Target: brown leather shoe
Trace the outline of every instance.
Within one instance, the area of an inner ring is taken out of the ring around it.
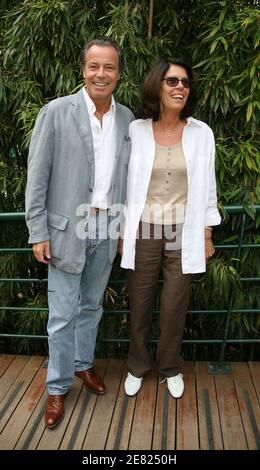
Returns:
[[[62,394],[64,395],[48,395],[47,404],[45,410],[45,423],[48,428],[54,428],[62,419],[64,415],[64,402],[66,395]]]
[[[106,388],[101,378],[95,373],[94,368],[91,368],[86,370],[80,371],[76,371],[75,374],[76,376],[80,377],[83,381],[86,388],[89,392],[94,393],[98,395],[102,395],[106,392]]]

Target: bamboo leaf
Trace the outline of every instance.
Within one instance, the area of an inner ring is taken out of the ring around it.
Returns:
[[[210,50],[210,55],[213,54],[213,53],[215,50],[218,43],[218,39],[216,39],[212,44]]]
[[[248,123],[251,118],[253,109],[253,105],[251,101],[248,105],[247,110],[246,116],[246,120]]]

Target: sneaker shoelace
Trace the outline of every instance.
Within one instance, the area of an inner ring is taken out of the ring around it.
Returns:
[[[172,381],[175,383],[179,382],[178,381],[180,375],[182,379],[183,378],[183,374],[181,373],[180,372],[177,376],[169,377],[174,380]],[[161,384],[164,383],[167,379],[167,377],[165,377],[162,381],[158,382]]]
[[[159,382],[160,384],[164,383],[167,379],[166,377],[161,381]]]

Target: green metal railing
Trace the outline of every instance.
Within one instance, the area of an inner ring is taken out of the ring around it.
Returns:
[[[260,343],[260,336],[257,338],[244,338],[234,339],[228,338],[229,327],[233,313],[248,314],[260,314],[260,308],[250,308],[233,309],[234,299],[235,301],[233,289],[230,294],[229,303],[227,309],[209,310],[188,310],[188,314],[194,315],[201,314],[221,314],[226,315],[226,319],[223,338],[219,339],[184,339],[183,343],[199,344],[208,343],[220,344],[219,363],[223,363],[226,345],[232,343],[249,343],[253,344]],[[260,244],[248,243],[243,243],[245,224],[247,215],[241,205],[233,205],[231,206],[225,206],[224,209],[227,214],[237,214],[241,216],[241,223],[238,243],[234,244],[223,244],[215,245],[215,249],[236,250],[235,257],[235,267],[238,273],[241,269],[240,262],[241,253],[244,248],[259,248]],[[48,311],[48,307],[28,307],[4,305],[0,305],[0,311],[20,312],[27,311]],[[40,279],[27,277],[27,278],[14,277],[16,278],[0,278],[0,283],[46,283],[48,278]],[[0,222],[24,221],[25,213],[2,213],[0,216]],[[38,339],[47,339],[47,335],[33,335],[27,334],[5,333],[0,333],[0,337],[5,338],[17,338]],[[6,248],[0,248],[0,254],[11,253],[23,253],[30,252],[32,248],[17,248],[10,247]],[[99,340],[105,343],[110,342],[125,343],[129,341],[128,338],[114,338],[102,338]],[[260,277],[240,277],[240,283],[255,283],[260,281]],[[104,314],[116,315],[129,314],[128,310],[106,310]],[[125,279],[119,279],[115,280],[110,280],[109,285],[116,285],[124,283]],[[260,212],[260,205],[255,206],[256,212]],[[150,342],[156,342],[155,339]]]

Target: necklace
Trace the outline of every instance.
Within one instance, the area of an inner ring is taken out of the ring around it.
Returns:
[[[180,127],[180,126],[178,123],[177,126],[171,129],[163,129],[165,128],[159,129],[159,132],[165,133],[168,137],[171,137],[176,134]],[[158,125],[157,128],[158,130]]]
[[[169,137],[171,137],[171,136],[176,134],[179,126],[178,127],[171,129],[169,129],[165,130],[166,135]]]

